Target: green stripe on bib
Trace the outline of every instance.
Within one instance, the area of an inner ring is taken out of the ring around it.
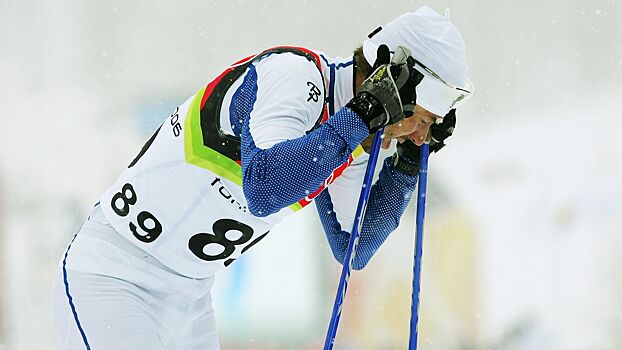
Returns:
[[[242,172],[241,165],[235,161],[216,151],[204,145],[201,125],[200,106],[205,89],[201,89],[194,97],[185,120],[184,137],[185,158],[188,163],[195,165],[242,186]],[[302,205],[298,203],[294,203],[288,207],[295,212],[302,209]]]
[[[217,175],[227,179],[241,186],[242,184],[242,174],[241,165],[211,148],[205,146],[203,140],[203,135],[201,129],[200,105],[205,89],[201,89],[194,97],[185,120],[185,132],[184,136],[185,156],[187,162],[197,166],[208,170]]]

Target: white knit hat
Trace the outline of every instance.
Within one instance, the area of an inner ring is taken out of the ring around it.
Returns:
[[[404,46],[410,50],[414,59],[423,65],[416,67],[425,77],[417,87],[417,104],[437,115],[443,117],[460,101],[471,95],[472,91],[472,85],[467,77],[468,67],[465,60],[465,44],[459,31],[450,21],[448,13],[444,17],[428,7],[420,7],[414,12],[405,13],[389,23],[370,34],[370,38],[364,41],[363,50],[366,60],[371,64],[375,63],[377,48],[382,44],[386,44],[392,52],[398,46]]]

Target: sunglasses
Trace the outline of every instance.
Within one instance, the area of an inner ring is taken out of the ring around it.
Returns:
[[[408,60],[414,62],[414,67],[423,74],[430,76],[447,87],[448,88],[445,92],[445,95],[452,101],[450,108],[451,109],[455,108],[460,105],[467,100],[473,95],[474,91],[474,86],[468,78],[466,81],[466,87],[460,87],[452,84],[448,82],[441,77],[431,69],[422,63],[410,56]]]

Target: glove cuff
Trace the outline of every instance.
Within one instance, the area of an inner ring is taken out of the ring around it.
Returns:
[[[383,110],[380,104],[376,98],[367,92],[361,92],[346,104],[346,106],[356,113],[367,126],[370,132],[373,133],[381,128],[387,122],[386,117],[386,113],[383,113]]]

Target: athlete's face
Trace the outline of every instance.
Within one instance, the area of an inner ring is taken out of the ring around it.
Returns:
[[[421,146],[425,141],[429,139],[429,130],[431,125],[440,117],[430,112],[418,105],[416,105],[414,114],[398,123],[390,125],[385,128],[384,136],[382,146],[385,149],[389,148],[392,139],[397,139],[400,143],[409,139],[413,141],[416,145]]]

